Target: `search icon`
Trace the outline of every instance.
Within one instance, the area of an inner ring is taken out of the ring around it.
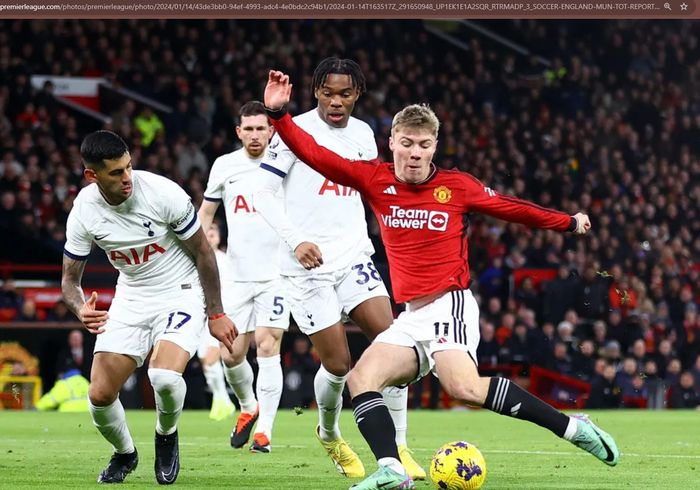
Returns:
[[[665,4],[664,2],[664,8],[670,11],[672,11],[670,4],[671,3],[666,2]]]

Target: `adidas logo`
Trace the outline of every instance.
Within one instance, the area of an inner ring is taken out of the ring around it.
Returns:
[[[394,186],[392,185],[391,185],[385,189],[384,190],[383,192],[384,194],[397,195],[397,192]]]
[[[518,414],[521,407],[521,403],[517,403],[517,404],[513,406],[510,410],[512,418],[513,417],[517,417]]]

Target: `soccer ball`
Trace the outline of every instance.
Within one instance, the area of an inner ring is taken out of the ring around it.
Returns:
[[[430,465],[430,476],[435,488],[446,490],[472,490],[481,488],[486,478],[487,473],[485,461],[483,456],[476,446],[464,441],[458,441],[445,444],[435,452]]]

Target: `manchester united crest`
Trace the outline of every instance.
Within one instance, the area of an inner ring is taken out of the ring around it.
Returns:
[[[448,187],[444,186],[440,186],[435,188],[433,194],[434,198],[440,203],[444,204],[450,201],[452,197],[452,191]]]

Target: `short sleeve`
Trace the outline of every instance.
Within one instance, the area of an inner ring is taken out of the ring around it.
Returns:
[[[66,243],[64,249],[64,254],[74,260],[86,260],[90,253],[92,246],[92,238],[79,218],[79,209],[76,205],[68,216],[66,227]]]
[[[223,186],[222,171],[223,162],[220,157],[216,159],[211,169],[206,189],[204,193],[204,199],[208,201],[219,202],[223,199],[223,192],[224,188]]]
[[[297,159],[296,155],[290,150],[276,133],[267,148],[266,153],[259,167],[284,179]]]
[[[201,225],[199,221],[197,213],[189,195],[178,185],[172,181],[166,180],[167,184],[164,189],[163,200],[163,218],[168,223],[180,240],[185,240],[194,235]]]
[[[369,147],[369,153],[366,159],[369,160],[373,160],[378,158],[378,150],[376,141],[375,136],[371,129],[372,128],[367,127],[368,132],[367,139]]]

